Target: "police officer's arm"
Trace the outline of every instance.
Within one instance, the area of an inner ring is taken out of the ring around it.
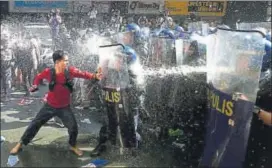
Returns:
[[[69,67],[69,71],[72,77],[78,78],[89,79],[98,79],[98,78],[97,74],[88,72],[86,71],[82,71],[74,67]]]
[[[272,112],[268,112],[263,110],[256,106],[255,107],[257,108],[257,112],[255,112],[258,116],[264,123],[265,124],[271,126],[272,126]],[[248,99],[245,95],[241,94],[239,95],[240,97],[240,99],[244,100],[248,100]]]
[[[260,119],[264,122],[264,124],[271,126],[272,126],[272,112],[269,112],[262,110],[261,109],[258,115]]]

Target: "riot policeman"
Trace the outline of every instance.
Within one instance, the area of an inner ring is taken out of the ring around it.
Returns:
[[[125,46],[118,60],[113,61],[118,64],[109,63],[110,61],[105,64],[108,64],[107,70],[103,70],[104,76],[101,81],[101,86],[103,87],[105,104],[108,118],[108,123],[104,123],[100,130],[98,144],[94,150],[91,154],[93,156],[99,155],[106,150],[109,146],[113,145],[114,147],[118,142],[120,145],[120,147],[131,149],[136,148],[140,139],[140,135],[137,133],[137,129],[139,113],[139,108],[140,102],[138,93],[136,80],[137,76],[134,72],[133,65],[136,64],[137,56],[135,52],[131,47]],[[130,77],[127,81],[127,74]],[[113,81],[115,82],[108,82]]]
[[[271,135],[272,127],[272,94],[271,89],[272,91],[271,78],[272,74],[271,73],[272,66],[271,53],[271,42],[267,40],[265,42],[265,54],[263,58],[262,71],[260,80],[259,85],[259,90],[257,96],[256,105],[253,112],[255,113],[252,120],[247,152],[245,163],[245,168],[256,167],[262,167],[267,168],[272,166],[271,150],[272,148],[271,144],[272,140],[271,136],[266,135]]]

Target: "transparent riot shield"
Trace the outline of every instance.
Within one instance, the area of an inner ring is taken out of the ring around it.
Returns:
[[[208,34],[209,24],[207,23],[205,23],[201,21],[197,22],[192,22],[188,24],[188,31],[191,32],[198,32],[202,34],[200,35],[207,36]]]
[[[203,22],[192,22],[188,24],[188,31],[191,32],[200,31],[201,33],[202,29],[202,26]]]
[[[202,26],[202,34],[203,36],[207,36],[209,32],[209,24],[207,23],[203,23]]]
[[[129,77],[127,64],[126,57],[122,52],[123,47],[120,45],[116,46],[113,46],[109,47],[99,48],[99,66],[101,69],[103,73],[103,77],[101,81],[101,84],[102,88],[111,88],[118,89],[116,88],[122,89],[127,88],[129,84]]]
[[[170,67],[176,64],[175,55],[175,40],[161,37],[153,37],[155,38],[151,38],[149,42],[149,52],[147,61],[147,65],[153,67]]]
[[[239,92],[245,94],[251,102],[255,102],[257,93],[260,73],[262,62],[262,58],[264,54],[264,43],[262,34],[256,31],[246,32],[241,31],[237,32],[223,30],[219,29],[215,38],[210,42],[209,49],[209,53],[207,63],[209,70],[207,77],[209,83],[212,83],[214,87],[226,93],[231,95],[235,92]]]
[[[194,40],[189,40],[179,39],[175,41],[176,54],[177,66],[183,65],[196,66],[202,66],[206,64],[206,44],[200,43],[198,41]]]
[[[209,116],[206,127],[206,132],[204,153],[200,165],[204,167],[237,167],[242,168],[245,157],[252,116],[258,88],[263,54],[264,56],[264,34],[257,31],[238,31],[227,29],[218,28],[217,33],[211,37],[208,44],[207,65],[208,70],[207,75],[208,83],[211,84],[208,91],[208,114]]]
[[[271,22],[257,22],[253,23],[241,22],[243,23],[238,23],[237,26],[238,29],[241,30],[253,30],[257,28],[265,28],[267,30],[271,30]]]
[[[120,43],[124,45],[128,45],[132,46],[134,42],[134,32],[133,32],[127,31],[129,32],[121,32],[113,35],[113,39],[118,43]]]

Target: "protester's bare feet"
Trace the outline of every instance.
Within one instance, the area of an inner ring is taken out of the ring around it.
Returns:
[[[76,154],[78,156],[82,156],[83,154],[83,152],[77,147],[70,147],[70,150]]]
[[[10,155],[11,154],[15,155],[19,153],[17,152],[20,152],[22,148],[22,144],[21,143],[17,143],[15,147],[10,151]]]

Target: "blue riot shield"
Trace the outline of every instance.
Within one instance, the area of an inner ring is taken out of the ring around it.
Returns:
[[[261,32],[255,31],[238,31],[223,29],[219,28],[216,34],[212,38],[209,43],[208,48],[207,65],[208,69],[207,76],[208,82],[211,84],[208,93],[209,116],[206,128],[205,146],[203,156],[199,166],[208,167],[242,167],[245,156],[253,109],[255,103],[259,82],[262,58],[264,53],[264,36]],[[243,99],[238,95],[242,95]]]

